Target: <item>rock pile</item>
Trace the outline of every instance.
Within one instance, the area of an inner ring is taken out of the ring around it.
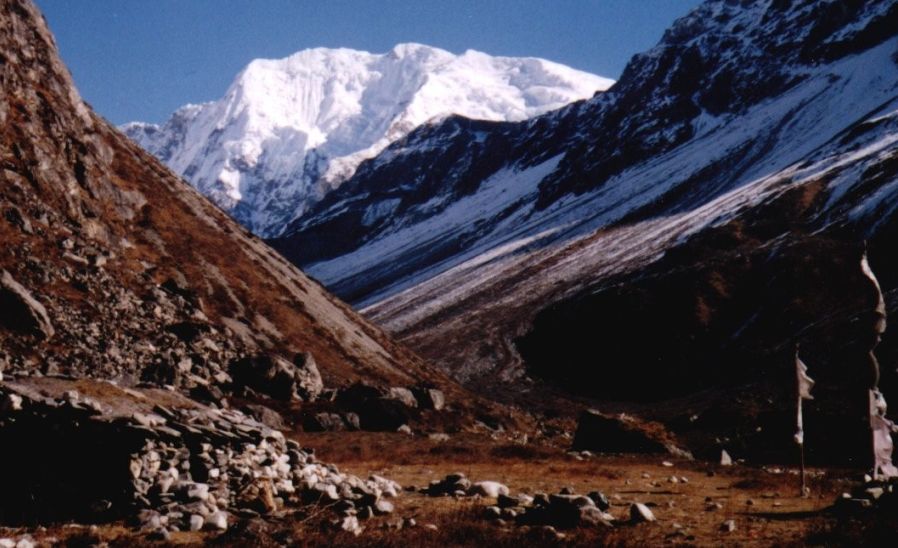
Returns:
[[[879,509],[894,511],[898,508],[898,480],[874,480],[866,475],[864,483],[857,486],[850,492],[843,493],[833,504],[836,511],[847,514],[874,510]]]
[[[92,521],[131,517],[137,520],[143,529],[162,539],[175,530],[226,529],[233,514],[244,517],[279,513],[302,505],[325,504],[338,513],[341,527],[347,527],[346,518],[360,518],[393,511],[389,498],[398,496],[402,489],[395,482],[374,475],[366,481],[317,461],[311,451],[238,411],[201,406],[175,394],[124,389],[109,384],[46,378],[11,381],[0,386],[0,436],[13,450],[0,453],[0,478],[5,488],[0,504],[1,521],[27,523],[47,518]],[[86,396],[75,389],[87,389],[96,395]],[[169,400],[173,405],[153,404],[159,401]]]
[[[0,538],[0,548],[34,548],[36,545],[33,539],[28,535],[24,535],[17,538]]]
[[[434,480],[425,488],[421,489],[421,493],[430,496],[481,497],[501,499],[509,499],[510,489],[505,485],[495,481],[485,481],[473,482],[460,472],[456,472],[448,475],[440,480]]]
[[[307,431],[331,431],[354,430],[379,431],[397,431],[404,427],[424,410],[443,410],[445,405],[445,397],[440,390],[420,387],[393,387],[385,388],[360,382],[335,390],[331,410],[312,409],[304,413],[302,420],[303,428]]]
[[[582,495],[561,493],[557,494],[548,494],[540,493],[534,496],[532,503],[514,508],[507,508],[502,511],[514,517],[516,523],[523,525],[547,525],[561,529],[580,527],[611,526],[615,518],[607,512],[610,506],[606,498],[601,493],[595,492],[588,495]]]
[[[443,480],[433,480],[430,485],[421,491],[428,496],[467,496],[467,492],[472,487],[472,482],[462,473],[459,472],[447,475]]]
[[[284,401],[314,401],[325,388],[313,356],[307,353],[301,353],[296,355],[292,363],[277,356],[259,355],[235,360],[231,363],[230,368],[234,391],[244,394],[248,391],[254,391]]]
[[[599,491],[593,491],[586,495],[575,494],[571,489],[563,489],[560,493],[554,494],[538,493],[533,496],[520,494],[516,496],[500,495],[495,506],[489,506],[484,509],[485,518],[502,523],[513,523],[523,526],[550,527],[556,529],[570,529],[580,527],[611,527],[618,522],[615,517],[609,513],[611,505],[607,497]],[[629,523],[633,524],[656,521],[654,514],[645,504],[635,502],[630,505]]]

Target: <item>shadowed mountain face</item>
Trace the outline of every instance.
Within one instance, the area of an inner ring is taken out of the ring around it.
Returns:
[[[770,432],[771,412],[782,418],[795,409],[788,391],[795,342],[800,342],[821,394],[808,413],[842,417],[841,426],[858,425],[871,376],[866,355],[872,336],[870,288],[859,275],[863,240],[887,294],[898,284],[898,265],[892,260],[898,199],[898,26],[898,2],[719,1],[708,1],[672,26],[655,48],[633,58],[617,84],[595,98],[521,124],[479,124],[458,118],[418,130],[360,168],[355,177],[300,219],[275,246],[417,350],[473,386],[495,386],[481,379],[538,377],[588,396],[640,402],[679,399],[680,405],[649,408],[687,435],[701,436],[743,425],[744,451],[784,450],[792,438]],[[894,384],[894,346],[887,331],[882,347],[884,388]],[[840,428],[820,428],[809,439],[830,435],[828,449],[838,449]],[[727,422],[724,401],[740,418]]]
[[[328,382],[345,382],[360,378],[404,382],[419,377],[439,379],[417,358],[328,293],[205,200],[199,194],[85,106],[58,57],[53,39],[37,9],[28,1],[5,0],[0,3],[0,242],[0,269],[4,270],[2,297],[4,321],[0,325],[0,369],[65,373],[112,378],[128,383],[178,376],[187,387],[223,379],[228,360],[245,355],[272,353],[291,357],[298,352],[311,352]]]

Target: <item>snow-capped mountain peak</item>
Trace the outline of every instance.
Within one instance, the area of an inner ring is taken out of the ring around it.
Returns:
[[[383,55],[348,49],[313,48],[277,60],[257,59],[247,65],[219,101],[182,107],[163,125],[128,123],[123,130],[253,231],[265,236],[277,235],[291,221],[355,171],[360,162],[371,157],[422,124],[454,114],[480,120],[519,121],[551,111],[609,88],[613,81],[538,58],[495,57],[471,49],[459,55],[421,44],[403,43]]]

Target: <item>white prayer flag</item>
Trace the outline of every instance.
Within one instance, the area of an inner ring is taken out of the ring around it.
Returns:
[[[803,423],[802,402],[803,399],[814,399],[810,392],[815,382],[807,375],[807,367],[798,356],[798,351],[796,348],[795,363],[797,383],[797,416],[796,418],[797,430],[794,438],[797,444],[803,445],[804,441]]]
[[[808,368],[798,356],[796,352],[796,371],[798,391],[799,398],[806,399],[814,399],[810,392],[815,383],[807,374]]]
[[[869,391],[870,411],[870,423],[873,439],[874,465],[873,475],[875,479],[886,479],[898,476],[898,468],[892,463],[893,442],[891,434],[895,429],[895,424],[885,417],[886,411],[886,403],[884,397],[879,391],[874,389]]]
[[[864,251],[861,261],[861,268],[865,276],[871,281],[875,288],[877,293],[877,304],[875,308],[875,312],[877,317],[874,327],[875,332],[880,335],[886,330],[886,308],[880,285],[868,262],[866,251]]]

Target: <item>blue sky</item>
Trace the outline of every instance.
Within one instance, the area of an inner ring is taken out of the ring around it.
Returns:
[[[279,58],[309,47],[346,47],[384,53],[400,42],[418,42],[460,53],[470,48],[494,55],[541,57],[616,79],[631,55],[654,46],[669,23],[698,4],[699,0],[227,0],[36,0],[55,34],[63,59],[67,63],[84,98],[100,113],[116,124],[134,120],[160,122],[183,103],[213,100],[221,97],[234,77],[252,58]]]

